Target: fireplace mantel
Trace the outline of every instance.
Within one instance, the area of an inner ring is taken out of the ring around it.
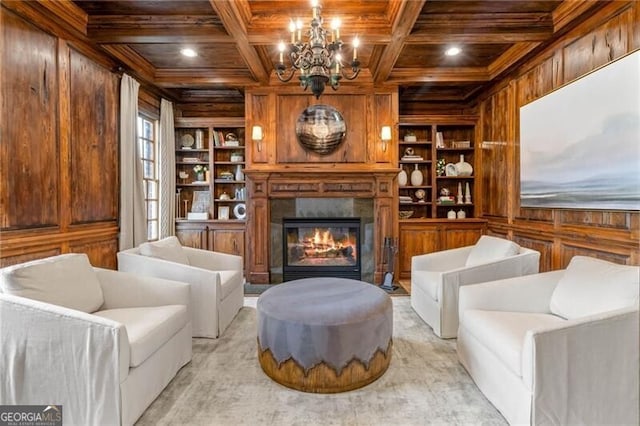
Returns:
[[[248,202],[247,228],[248,240],[248,269],[247,274],[249,282],[257,284],[270,283],[269,268],[269,252],[270,200],[285,198],[341,198],[345,197],[360,198],[369,198],[373,199],[375,228],[374,243],[374,260],[375,266],[374,279],[376,283],[380,283],[386,269],[382,248],[383,237],[396,237],[397,233],[394,218],[395,211],[393,202],[395,190],[394,180],[399,170],[395,168],[370,167],[366,169],[340,165],[325,167],[304,167],[253,168],[245,170],[249,195]]]

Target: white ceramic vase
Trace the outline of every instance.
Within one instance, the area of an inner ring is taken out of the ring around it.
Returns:
[[[400,169],[402,170],[398,173],[398,182],[399,186],[403,187],[407,185],[408,179],[408,177],[406,172],[404,169]]]
[[[456,219],[457,217],[456,212],[453,210],[449,210],[447,214],[447,218],[450,219]]]
[[[460,154],[460,161],[455,165],[456,167],[458,177],[459,176],[471,176],[473,172],[473,168],[469,163],[464,160],[464,155]]]
[[[465,186],[465,203],[468,204],[472,204],[472,201],[470,187],[469,183],[467,182]]]
[[[462,183],[460,182],[458,182],[457,195],[457,204],[463,204],[463,200]]]
[[[422,171],[418,168],[418,164],[415,164],[415,168],[412,172],[410,178],[412,186],[418,186],[422,185],[424,177],[423,176]]]
[[[466,218],[466,214],[464,210],[460,209],[457,213],[457,219],[464,219]]]
[[[244,181],[244,177],[245,177],[241,166],[239,163],[236,167],[235,178],[236,181]]]

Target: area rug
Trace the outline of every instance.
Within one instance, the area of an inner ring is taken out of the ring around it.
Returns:
[[[174,379],[143,415],[137,425],[259,425],[280,426],[299,425],[304,426],[323,425],[402,426],[435,424],[440,425],[505,425],[506,421],[484,397],[458,362],[455,350],[455,340],[442,340],[436,337],[431,330],[411,309],[409,297],[392,297],[394,312],[394,340],[391,364],[386,373],[375,382],[360,389],[340,394],[310,394],[289,389],[274,382],[263,373],[258,363],[256,349],[256,297],[245,297],[245,305],[222,337],[216,340],[194,338],[193,361],[180,370]]]

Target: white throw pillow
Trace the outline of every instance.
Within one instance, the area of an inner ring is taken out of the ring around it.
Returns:
[[[638,303],[640,287],[640,267],[617,264],[602,260],[583,256],[574,256],[557,285],[551,297],[550,306],[551,312],[566,319],[572,319],[627,307]]]
[[[472,248],[467,258],[465,266],[472,266],[486,263],[513,256],[519,253],[520,249],[519,245],[512,241],[495,237],[483,235]]]
[[[99,280],[86,254],[65,254],[11,266],[0,270],[0,283],[3,292],[17,296],[28,298],[89,313],[94,312],[100,308],[104,302],[102,290]]]
[[[186,265],[190,265],[187,255],[183,249],[177,237],[171,236],[155,242],[144,243],[140,245],[140,254],[182,264]]]

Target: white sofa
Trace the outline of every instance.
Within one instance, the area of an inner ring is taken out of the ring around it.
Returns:
[[[457,345],[459,359],[484,394],[511,424],[604,425],[639,425],[639,393],[640,381],[639,318],[638,301],[640,286],[640,267],[619,265],[587,257],[575,256],[566,269],[469,286],[460,289],[460,322]]]
[[[457,336],[458,322],[458,290],[463,286],[482,282],[531,274],[539,272],[540,252],[522,247],[514,242],[505,239],[489,236],[481,236],[475,245],[415,256],[412,259],[411,282],[411,305],[414,310],[433,330],[436,335],[442,338],[453,338]]]
[[[193,330],[193,337],[218,338],[226,329],[244,304],[243,258],[239,256],[186,247],[182,247],[178,239],[174,236],[155,242],[141,244],[139,247],[122,251],[117,254],[119,270],[147,276],[169,279],[185,282],[191,284],[191,306]]]
[[[129,425],[134,423],[171,380],[179,369],[191,360],[192,348],[189,308],[190,290],[188,284],[144,277],[92,267],[85,254],[67,254],[7,267],[0,270],[0,405],[54,404],[63,406],[64,423],[70,425]]]

